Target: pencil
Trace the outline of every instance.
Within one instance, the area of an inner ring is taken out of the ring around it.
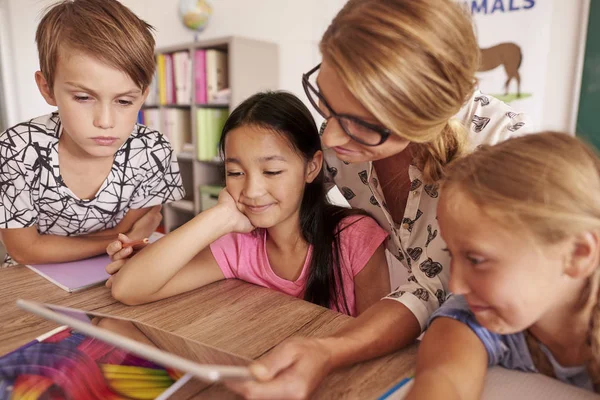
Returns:
[[[144,244],[147,244],[149,240],[147,239],[149,238],[145,238],[141,240],[138,240],[126,243],[122,243],[122,248],[132,247]]]

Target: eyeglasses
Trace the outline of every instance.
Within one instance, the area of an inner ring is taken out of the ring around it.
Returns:
[[[392,132],[389,129],[369,123],[359,118],[349,115],[336,113],[329,105],[317,88],[315,71],[319,70],[321,63],[308,72],[302,75],[302,79],[303,87],[310,102],[322,117],[327,121],[331,118],[335,118],[347,135],[357,142],[367,146],[376,146],[380,145],[386,141]]]

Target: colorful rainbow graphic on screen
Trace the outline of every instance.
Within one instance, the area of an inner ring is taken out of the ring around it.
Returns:
[[[173,384],[177,380],[184,375],[180,372],[165,368],[101,341],[74,332],[69,329],[65,329],[41,341],[34,341],[0,359],[0,400],[9,399],[40,399],[49,400],[69,398],[76,399],[154,399]]]

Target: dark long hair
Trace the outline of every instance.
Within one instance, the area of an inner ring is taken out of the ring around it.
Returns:
[[[317,177],[310,183],[306,184],[300,208],[300,228],[303,239],[313,247],[309,273],[305,290],[304,299],[318,305],[330,308],[333,303],[340,312],[351,314],[344,291],[340,253],[339,234],[342,228],[338,227],[341,220],[349,215],[368,215],[364,211],[344,208],[330,204],[327,199],[323,167]],[[225,155],[225,140],[230,131],[241,126],[256,126],[266,128],[283,136],[306,162],[310,161],[321,148],[320,139],[315,121],[306,106],[296,97],[289,93],[278,91],[258,93],[245,100],[230,115],[224,126],[219,144],[222,154]],[[340,309],[340,303],[344,305],[344,309]]]

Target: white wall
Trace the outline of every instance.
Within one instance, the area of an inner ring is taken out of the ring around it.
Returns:
[[[199,35],[189,30],[181,23],[178,13],[178,0],[122,0],[122,3],[130,8],[138,15],[156,28],[156,38],[158,47],[193,41],[196,34],[199,40],[216,37],[236,35],[278,43],[280,50],[280,88],[291,91],[304,98],[304,93],[301,84],[301,75],[319,62],[318,41],[325,28],[344,2],[340,0],[328,0],[325,4],[320,0],[212,0],[213,8],[213,15],[206,30]],[[52,108],[47,105],[39,94],[33,78],[35,72],[39,67],[34,39],[36,27],[40,19],[42,10],[54,0],[5,0],[7,4],[7,10],[10,21],[9,31],[12,45],[12,56],[19,95],[15,100],[17,113],[12,123],[49,112]]]
[[[2,86],[4,93],[4,99],[7,103],[2,105],[5,109],[7,126],[10,126],[18,122],[20,118],[18,109],[19,105],[18,99],[20,94],[17,92],[16,81],[15,64],[10,57],[14,54],[13,47],[14,43],[10,40],[12,36],[8,5],[7,0],[0,0],[0,71],[1,69],[0,79],[2,79]]]
[[[345,0],[212,0],[214,13],[207,29],[198,35],[199,39],[223,36],[236,35],[277,42],[280,47],[280,88],[289,90],[304,98],[300,80],[301,74],[316,64],[319,60],[317,45],[319,39],[331,19],[343,4]],[[546,66],[548,70],[546,96],[544,103],[544,120],[539,124],[542,129],[568,130],[572,112],[571,106],[576,78],[575,73],[581,25],[581,5],[584,0],[554,0],[552,46]],[[8,31],[10,35],[12,66],[18,89],[12,123],[48,112],[51,108],[45,104],[38,92],[32,76],[38,67],[37,54],[34,41],[35,29],[39,21],[41,10],[52,0],[0,0],[7,2],[7,13],[9,17]],[[178,0],[121,0],[124,4],[156,28],[157,46],[165,46],[193,40],[194,34],[183,26],[178,17]]]
[[[546,88],[543,112],[544,118],[543,129],[572,132],[575,126],[573,122],[576,117],[579,91],[576,87],[580,86],[581,74],[581,69],[578,64],[585,49],[580,45],[587,26],[587,14],[583,10],[589,8],[589,0],[555,0],[553,4],[552,28],[551,43],[551,53],[547,65]]]

